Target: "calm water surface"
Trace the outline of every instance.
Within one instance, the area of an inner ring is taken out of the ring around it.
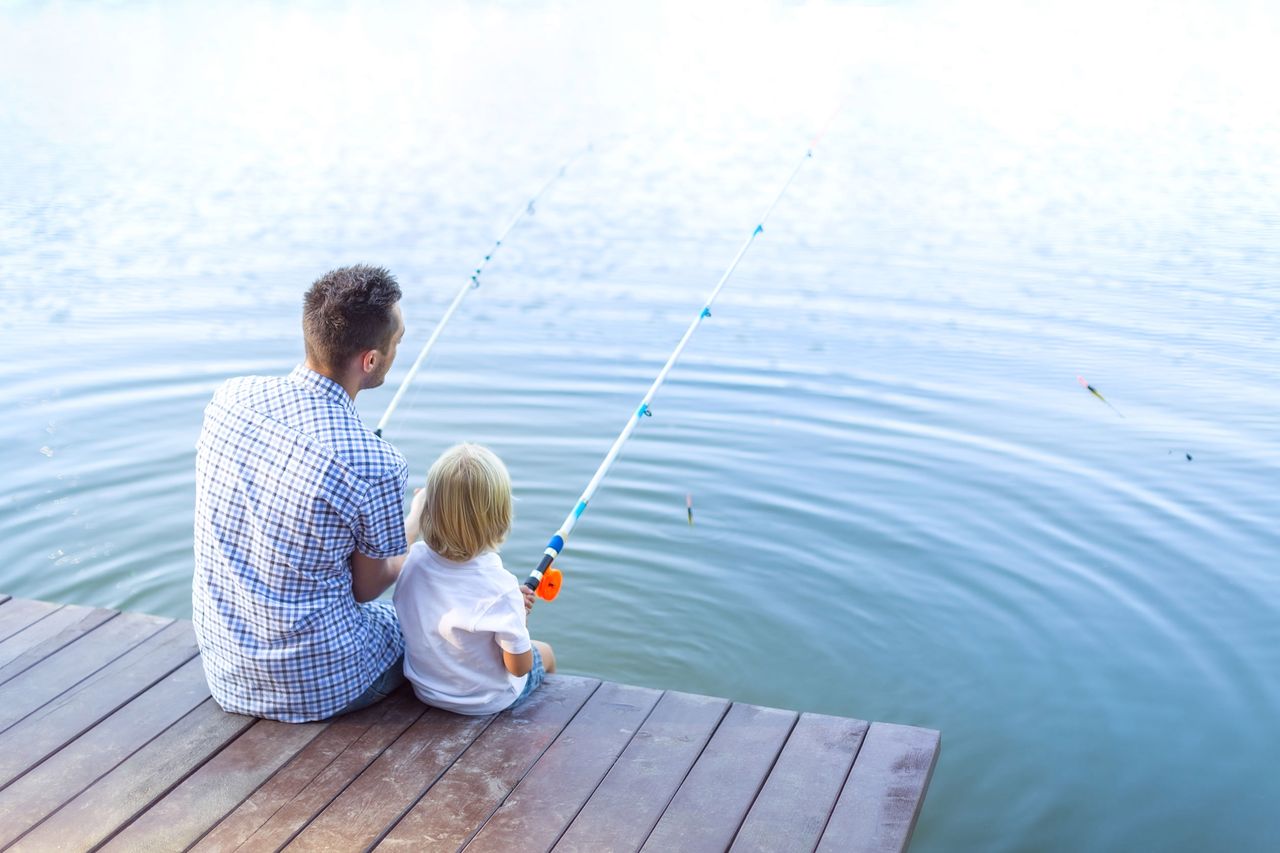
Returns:
[[[569,671],[765,704],[938,727],[945,743],[914,850],[1275,850],[1280,843],[1279,479],[1280,124],[1273,93],[1280,14],[1261,4],[950,4],[608,5],[569,3],[392,5],[375,12],[328,4],[4,4],[0,16],[0,589],[14,595],[189,616],[194,443],[207,397],[229,375],[286,373],[300,357],[299,297],[321,271],[357,261],[385,263],[401,278],[411,355],[503,224],[571,152],[595,143],[505,245],[452,323],[387,431],[420,477],[441,449],[464,438],[491,444],[510,464],[520,502],[504,558],[521,575],[535,560],[758,216],[839,97],[845,105],[723,294],[583,519],[564,557],[566,592],[534,619]],[[404,354],[385,388],[360,395],[359,409],[374,423],[412,360]],[[1077,386],[1077,374],[1095,384],[1122,416]]]

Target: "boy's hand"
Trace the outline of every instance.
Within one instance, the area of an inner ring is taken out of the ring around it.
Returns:
[[[522,584],[520,589],[524,598],[524,604],[527,617],[533,608],[535,599],[535,591]]]

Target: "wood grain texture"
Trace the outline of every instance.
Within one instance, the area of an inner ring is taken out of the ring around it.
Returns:
[[[814,714],[802,714],[736,837],[731,850],[737,853],[782,853],[786,851],[814,851],[852,766],[868,727],[865,721]]]
[[[418,800],[490,724],[492,716],[463,716],[431,708],[424,714],[335,799],[286,849],[298,851],[357,851],[367,849]]]
[[[878,722],[870,725],[857,759],[832,814],[818,849],[824,853],[851,851],[858,853],[883,853],[906,850],[923,802],[940,748],[940,734],[932,730]]]
[[[408,690],[400,690],[375,705],[336,719],[278,772],[226,817],[192,848],[193,853],[207,853],[240,849],[247,851],[274,851],[283,847],[335,798],[397,737],[424,713],[425,709]]]
[[[0,684],[7,682],[116,615],[116,611],[68,606],[59,608],[5,640],[0,646]]]
[[[92,848],[106,840],[136,815],[143,811],[254,723],[254,718],[227,714],[209,698],[87,788],[21,838],[11,849],[17,851],[80,851]]]
[[[663,695],[651,714],[555,846],[556,853],[602,853],[639,850],[729,708],[729,700],[669,691]]]
[[[375,847],[381,851],[457,851],[490,816],[601,684],[597,680],[552,674],[523,706],[500,713],[473,744],[404,816]]]
[[[28,715],[64,693],[169,624],[172,620],[134,614],[122,614],[107,621],[40,661],[39,666],[31,666],[0,686],[0,731],[4,731]]]
[[[271,720],[259,720],[223,749],[203,763],[187,778],[140,814],[100,849],[120,853],[163,853],[185,849],[225,816],[323,730],[329,723],[290,724]]]
[[[208,698],[209,694],[200,660],[195,658],[20,777],[0,792],[0,848],[11,842],[69,801]]]
[[[197,651],[193,632],[189,623],[172,623],[114,660],[0,734],[0,786],[5,785],[99,721],[195,656]]]
[[[686,850],[723,850],[729,847],[798,717],[794,712],[734,703],[641,849],[653,851]]]
[[[0,604],[0,643],[39,620],[58,610],[60,605],[38,601],[22,599],[14,599],[8,596],[3,596],[3,600]]]
[[[470,842],[467,849],[476,853],[549,850],[591,795],[650,714],[662,695],[660,691],[634,686],[604,683],[593,695]]]

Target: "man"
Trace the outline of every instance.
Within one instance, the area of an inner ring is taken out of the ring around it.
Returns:
[[[409,543],[416,538],[421,496],[406,518],[400,516],[408,468],[400,453],[364,426],[353,403],[359,391],[382,385],[404,333],[399,286],[387,270],[361,265],[331,271],[315,282],[305,296],[303,326],[307,360],[284,378],[245,377],[227,381],[208,404],[197,450],[193,623],[212,695],[225,710],[291,722],[319,720],[377,702],[402,681],[403,640],[392,603],[373,601],[395,582]]]

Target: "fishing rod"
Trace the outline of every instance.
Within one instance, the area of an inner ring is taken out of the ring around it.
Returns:
[[[478,288],[485,268],[509,234],[525,217],[534,215],[536,204],[552,185],[558,181],[579,158],[592,149],[593,145],[588,145],[565,161],[546,183],[526,202],[499,235],[492,246],[460,289],[421,350],[401,383],[374,431],[376,435],[381,436],[384,428],[418,372],[427,355],[463,300],[467,292]]]
[[[812,158],[812,152],[836,113],[835,112],[810,143],[804,155],[791,172],[728,267],[724,272],[645,395],[608,452],[573,509],[550,540],[537,567],[530,574],[524,585],[548,602],[556,597],[562,584],[562,572],[551,565],[561,552],[574,528],[620,451],[643,417],[651,415],[650,403],[695,332],[704,320],[711,316],[711,306],[757,236],[763,232],[766,221],[806,161]],[[692,524],[691,498],[688,503],[689,519]]]

